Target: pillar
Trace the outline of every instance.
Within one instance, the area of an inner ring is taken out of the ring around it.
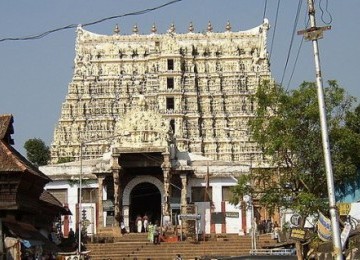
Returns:
[[[103,203],[103,185],[104,177],[102,176],[98,176],[98,212],[99,210],[98,219],[98,225],[100,225],[100,227],[104,227],[104,220]]]
[[[164,201],[163,214],[165,216],[170,216],[170,205],[169,201],[170,195],[170,168],[163,168],[164,184],[164,196],[163,203]]]
[[[186,214],[187,198],[187,174],[181,174],[180,176],[182,185],[181,190],[181,214]]]
[[[114,211],[115,219],[121,214],[120,209],[120,195],[119,197],[120,191],[120,176],[121,168],[119,164],[118,163],[118,157],[113,157],[112,168],[113,177],[114,183]],[[114,221],[114,226],[119,226],[119,225],[118,221]]]
[[[246,202],[242,201],[240,202],[241,204],[241,229],[239,231],[239,235],[246,235],[247,229],[246,213],[246,209],[247,207]]]
[[[164,182],[164,193],[163,204],[164,202],[163,209],[163,215],[166,216],[170,216],[170,205],[169,201],[170,195],[170,182],[171,178],[170,173],[171,166],[170,161],[170,153],[166,152],[167,153],[163,153],[164,159],[162,166]]]
[[[224,215],[225,217],[226,212],[226,208],[225,201],[221,201],[221,211]],[[226,217],[224,218],[225,220],[221,225],[221,233],[226,233]]]

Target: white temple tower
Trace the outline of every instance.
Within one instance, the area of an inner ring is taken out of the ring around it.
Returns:
[[[154,25],[150,34],[140,35],[136,26],[131,35],[121,35],[117,26],[113,35],[97,35],[79,27],[77,31],[76,52],[74,63],[74,72],[65,101],[62,106],[60,118],[55,130],[51,151],[52,163],[78,159],[80,142],[107,138],[118,134],[116,128],[117,123],[127,113],[141,106],[141,100],[146,101],[146,110],[161,114],[172,130],[177,143],[177,149],[205,156],[214,160],[239,162],[256,164],[261,158],[261,153],[248,135],[248,121],[254,114],[254,105],[251,99],[261,81],[270,78],[270,70],[266,47],[268,22],[264,21],[262,25],[246,31],[232,32],[229,22],[222,33],[213,32],[210,22],[206,33],[195,33],[191,23],[188,33],[177,34],[173,24],[166,34],[158,34]],[[83,154],[84,160],[97,157],[108,151],[111,144],[110,139],[87,144]]]

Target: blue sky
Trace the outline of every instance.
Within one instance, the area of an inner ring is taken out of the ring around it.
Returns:
[[[39,0],[34,1],[22,0],[13,1],[3,0],[0,6],[0,114],[9,113],[14,114],[15,140],[15,148],[25,155],[23,145],[26,140],[32,138],[42,138],[48,146],[53,138],[53,132],[60,115],[61,106],[65,99],[67,89],[72,77],[72,70],[75,51],[75,29],[62,30],[37,40],[19,41],[1,41],[8,37],[20,38],[25,36],[34,35],[72,24],[84,24],[108,17],[115,16],[158,6],[171,0],[108,0],[104,1],[94,0],[63,0],[59,1]],[[277,10],[278,0],[183,0],[155,11],[140,15],[114,19],[84,28],[90,31],[101,34],[111,34],[116,24],[120,25],[121,33],[130,34],[134,24],[137,24],[142,34],[149,34],[153,22],[158,26],[158,33],[165,33],[171,23],[175,24],[178,33],[186,32],[190,21],[194,24],[196,32],[206,31],[207,24],[210,20],[215,31],[224,31],[227,20],[231,22],[233,31],[246,30],[261,24],[264,17],[268,18],[271,26],[268,37],[268,50],[271,54],[271,66],[272,74],[276,81],[291,89],[296,88],[303,81],[315,81],[315,74],[312,44],[304,41],[299,48],[302,37],[292,33],[305,28],[307,9],[307,1],[281,1]],[[360,0],[337,1],[333,0],[315,0],[316,12],[318,26],[332,25],[332,29],[324,33],[324,39],[319,41],[321,65],[325,86],[327,80],[335,79],[353,96],[360,97],[357,76],[360,72],[360,32],[356,26],[360,9]],[[297,25],[295,21],[299,3],[302,3]],[[300,50],[296,65],[294,66],[298,50]]]

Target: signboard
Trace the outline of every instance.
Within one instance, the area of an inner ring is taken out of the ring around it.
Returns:
[[[230,218],[239,218],[239,212],[225,212],[225,217]]]
[[[179,217],[181,220],[199,220],[201,219],[201,215],[199,214],[180,214]]]
[[[103,211],[114,211],[114,204],[112,200],[104,200],[102,201],[103,205]]]
[[[211,214],[211,224],[224,224],[225,222],[225,214],[222,212],[214,212],[212,213]]]
[[[291,224],[297,227],[300,225],[301,220],[301,216],[299,214],[295,214],[291,216],[290,221]]]
[[[291,239],[300,240],[305,240],[306,234],[306,230],[301,228],[292,228],[291,231],[290,237]]]
[[[339,210],[339,214],[340,216],[344,216],[349,215],[351,208],[351,203],[339,203],[338,206]]]

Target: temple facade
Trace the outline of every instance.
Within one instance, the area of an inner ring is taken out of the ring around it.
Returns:
[[[166,34],[159,34],[155,25],[151,29],[151,34],[141,35],[136,25],[131,35],[122,35],[117,26],[113,35],[99,35],[78,27],[76,41],[73,78],[68,87],[68,93],[62,106],[60,118],[54,132],[54,139],[51,146],[51,164],[41,169],[56,182],[47,187],[62,197],[75,212],[78,205],[78,223],[81,216],[81,209],[86,189],[95,190],[92,202],[97,232],[107,227],[118,227],[123,220],[128,231],[133,231],[136,217],[146,215],[153,221],[164,221],[176,225],[181,216],[196,214],[201,216],[201,228],[203,233],[218,232],[236,233],[249,227],[254,211],[247,206],[230,205],[230,188],[236,184],[238,175],[248,174],[251,168],[266,166],[261,151],[253,141],[248,130],[248,121],[253,117],[256,105],[252,98],[261,81],[270,79],[270,70],[266,47],[266,39],[269,26],[266,20],[259,26],[246,31],[232,32],[230,22],[226,26],[224,32],[213,32],[210,22],[205,33],[194,33],[194,26],[190,24],[188,33],[177,34],[173,24]]]

